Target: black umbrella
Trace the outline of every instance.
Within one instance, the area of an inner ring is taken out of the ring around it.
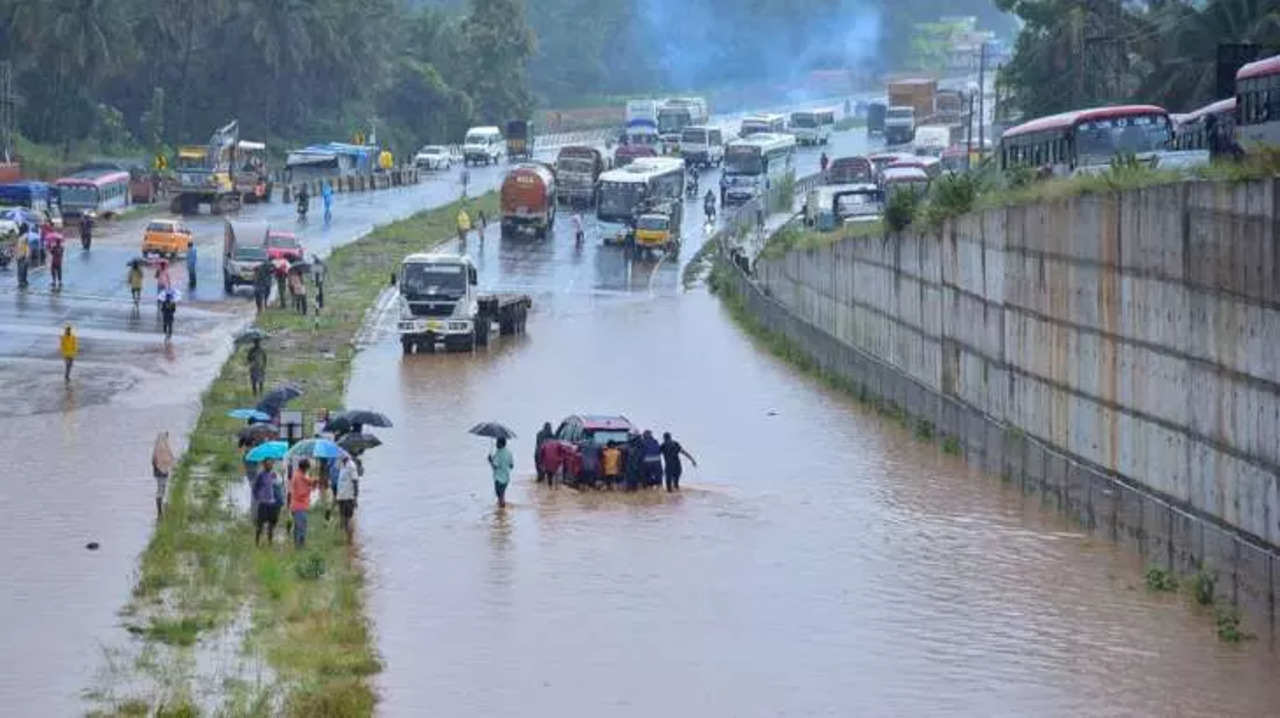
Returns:
[[[365,433],[353,433],[342,436],[337,442],[338,446],[350,453],[357,453],[382,445],[381,439],[373,435]]]
[[[311,270],[311,265],[303,261],[298,261],[290,264],[289,269],[289,273],[308,274]]]
[[[340,413],[330,418],[325,427],[327,431],[338,433],[348,433],[357,427],[370,426],[389,428],[393,426],[389,418],[378,412],[367,410],[348,410]]]
[[[517,436],[514,432],[501,424],[494,422],[483,422],[476,425],[469,430],[469,433],[480,436],[496,439],[512,439]]]
[[[270,424],[262,423],[258,423],[249,425],[240,429],[237,435],[240,440],[254,440],[274,438],[278,435],[278,430]]]
[[[252,327],[241,332],[235,336],[235,344],[241,344],[262,341],[269,338],[270,335],[264,331],[256,327]]]
[[[255,407],[259,411],[273,416],[277,415],[284,404],[300,396],[302,392],[298,387],[288,384],[282,384],[267,392]]]

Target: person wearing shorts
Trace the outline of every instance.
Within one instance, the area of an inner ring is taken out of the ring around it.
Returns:
[[[255,546],[259,545],[263,529],[266,529],[268,546],[273,543],[274,531],[277,524],[282,503],[280,494],[282,490],[277,483],[272,461],[268,459],[264,461],[253,482],[253,502],[255,514]]]

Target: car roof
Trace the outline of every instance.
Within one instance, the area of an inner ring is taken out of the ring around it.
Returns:
[[[277,229],[269,229],[267,232],[267,237],[281,237],[296,238],[296,234],[290,231]]]
[[[584,428],[588,430],[630,430],[634,428],[630,421],[623,416],[619,415],[612,416],[606,415],[588,414],[590,415],[577,415],[570,418],[576,418],[582,423]]]

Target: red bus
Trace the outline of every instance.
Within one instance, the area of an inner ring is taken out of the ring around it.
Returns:
[[[1206,150],[1177,151],[1172,149],[1173,131],[1169,115],[1165,109],[1154,105],[1128,105],[1072,111],[1035,119],[1005,130],[1000,139],[999,161],[1002,170],[1023,167],[1049,170],[1055,175],[1067,175],[1083,171],[1095,171],[1107,168],[1115,157],[1124,153],[1162,167],[1178,168],[1206,164],[1209,158]]]
[[[1247,152],[1252,145],[1280,146],[1280,54],[1245,65],[1236,73],[1236,140]]]
[[[1186,114],[1172,116],[1174,123],[1174,148],[1180,150],[1213,150],[1215,146],[1223,146],[1222,142],[1214,142],[1215,135],[1220,140],[1230,139],[1234,136],[1237,102],[1235,96],[1211,104]]]
[[[130,205],[130,174],[124,171],[105,169],[86,169],[58,180],[55,184],[59,191],[60,205],[64,219],[78,220],[88,212],[92,212],[100,216],[110,216]]]

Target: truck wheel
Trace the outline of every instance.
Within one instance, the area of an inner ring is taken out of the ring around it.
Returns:
[[[474,346],[487,346],[489,342],[490,324],[487,320],[477,322],[474,334]]]
[[[412,339],[406,338],[402,338],[401,341],[403,352],[405,355],[409,355],[413,353],[414,349],[414,343]]]
[[[224,293],[228,294],[232,294],[234,290],[235,286],[231,279],[224,275]]]

